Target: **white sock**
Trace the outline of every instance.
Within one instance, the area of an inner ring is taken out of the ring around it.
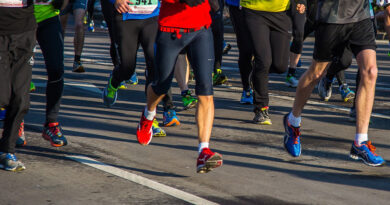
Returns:
[[[208,148],[209,146],[209,142],[201,142],[200,144],[199,142],[198,151],[199,155],[200,154],[203,148]]]
[[[300,127],[301,120],[301,116],[297,117],[295,117],[292,113],[291,111],[288,117],[288,120],[290,124],[294,127]]]
[[[355,143],[360,146],[362,142],[368,141],[368,135],[367,133],[363,134],[361,133],[359,133],[355,135]]]
[[[156,114],[156,110],[152,111],[148,111],[147,107],[145,107],[144,114],[145,117],[149,120],[153,120]]]

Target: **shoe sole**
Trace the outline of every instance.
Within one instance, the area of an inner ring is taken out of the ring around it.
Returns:
[[[154,136],[152,137],[165,137],[166,135],[166,133],[157,133],[152,135]]]
[[[354,94],[350,94],[348,95],[347,96],[347,97],[341,100],[343,100],[346,104],[348,102],[349,103],[353,103],[353,101],[355,97],[355,95]]]
[[[272,123],[269,119],[269,121],[258,122],[254,122],[255,124],[262,125],[272,125]]]
[[[215,168],[222,166],[223,162],[222,157],[223,156],[218,153],[214,153],[214,155],[207,160],[203,166],[198,166],[197,169],[197,173],[204,174],[202,173],[207,173],[211,171]]]
[[[16,147],[23,147],[27,145],[27,142],[25,141],[24,140],[23,144],[16,144]]]
[[[166,124],[163,124],[164,127],[166,127],[179,126],[180,124],[181,123],[177,120],[175,119],[170,122]]]
[[[214,86],[226,84],[226,82],[229,80],[226,79],[224,80],[223,80],[219,82],[213,84]]]
[[[6,168],[2,165],[0,165],[0,169],[5,169],[3,170],[17,172],[25,170],[27,168],[24,166],[18,166],[12,169],[8,168]]]
[[[193,102],[185,107],[184,106],[184,110],[186,110],[191,109],[196,107],[197,103],[198,102],[194,101]]]

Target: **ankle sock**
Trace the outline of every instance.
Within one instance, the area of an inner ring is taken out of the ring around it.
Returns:
[[[355,135],[355,143],[360,146],[362,142],[368,141],[368,134],[366,133],[359,133]]]
[[[288,116],[288,122],[294,127],[300,127],[301,120],[301,116],[297,117],[295,117],[292,113],[291,111],[290,114]]]
[[[199,155],[201,153],[203,148],[208,148],[209,146],[209,142],[201,142],[200,144],[199,142],[198,151]]]
[[[148,111],[147,107],[145,107],[144,113],[144,117],[145,115],[146,119],[151,120],[153,120],[156,114],[156,110],[152,111]]]

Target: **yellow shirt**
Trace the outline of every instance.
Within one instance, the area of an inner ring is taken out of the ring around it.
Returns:
[[[246,8],[259,11],[274,12],[282,12],[288,10],[290,6],[290,0],[241,0],[240,3],[241,6]]]

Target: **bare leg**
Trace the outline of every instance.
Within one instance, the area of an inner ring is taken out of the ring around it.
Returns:
[[[74,43],[75,55],[81,56],[82,51],[84,44],[84,28],[83,19],[85,15],[85,10],[83,9],[76,9],[74,10],[75,26],[75,32]]]
[[[360,70],[361,76],[360,80],[359,87],[356,99],[356,110],[357,114],[356,127],[356,133],[368,133],[369,123],[374,101],[375,91],[375,87],[377,76],[377,74],[376,51],[372,50],[363,50],[358,54],[356,59]]]
[[[60,16],[60,20],[62,28],[62,34],[63,38],[65,38],[65,34],[64,36],[66,28],[68,19],[68,14],[64,15],[62,15]]]
[[[390,34],[389,36],[390,32],[390,6],[388,6],[385,11],[384,14],[385,12],[384,22],[385,26],[385,30],[388,35],[388,39],[390,44]]]
[[[196,118],[198,129],[198,136],[199,142],[209,142],[211,134],[213,124],[214,116],[214,105],[213,96],[204,96],[198,95],[199,101],[196,113]]]
[[[179,55],[176,62],[174,74],[177,82],[181,91],[184,91],[190,89],[188,88],[189,70],[189,65],[187,61],[187,57],[186,54],[179,54]]]
[[[301,56],[301,54],[297,54],[292,52],[290,52],[290,60],[289,67],[292,68],[296,68],[297,65]]]
[[[298,86],[296,90],[296,94],[292,112],[294,116],[299,117],[297,116],[301,116],[302,111],[313,90],[315,86],[321,78],[326,72],[325,71],[329,63],[330,62],[317,62],[313,59],[312,64],[306,72],[300,78]]]
[[[165,95],[159,95],[161,96],[156,95],[151,86],[151,84],[150,83],[147,89],[147,107],[148,111],[155,111],[157,106],[162,99],[163,99]]]

